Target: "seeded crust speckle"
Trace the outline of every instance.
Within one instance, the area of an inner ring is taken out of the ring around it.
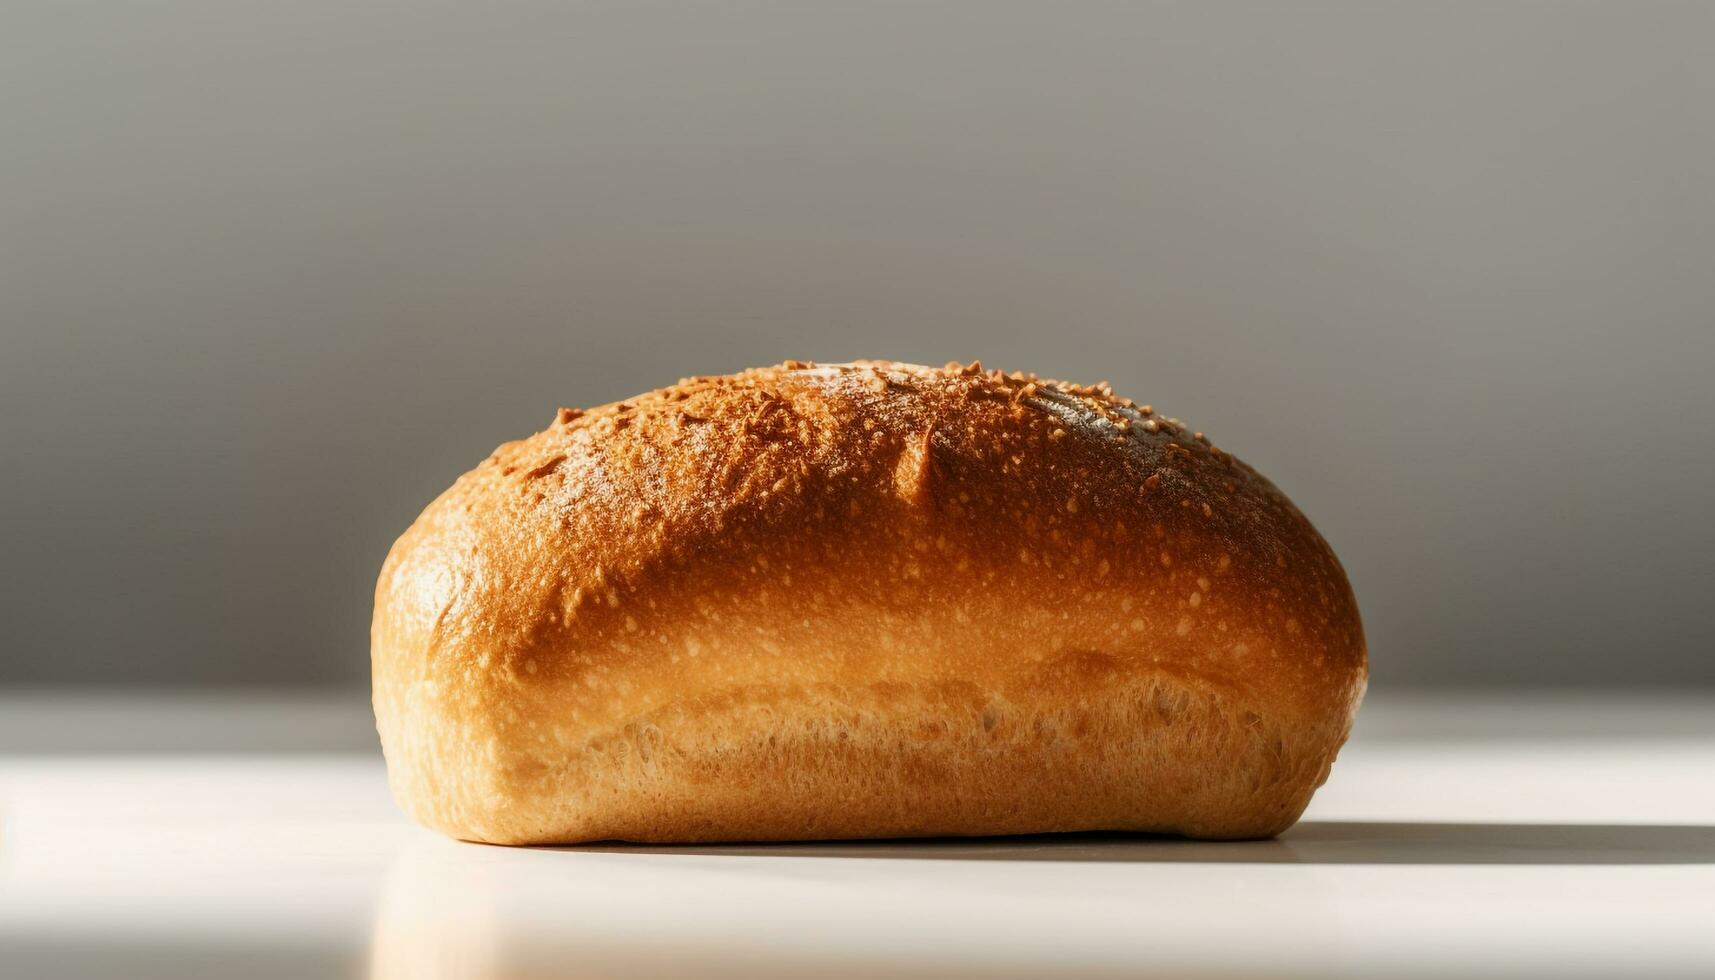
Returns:
[[[730,376],[701,377],[589,411],[563,407],[543,432],[503,446],[430,505],[393,547],[378,581],[372,639],[375,708],[394,795],[417,820],[461,838],[500,843],[754,840],[1132,830],[1221,838],[1272,836],[1295,822],[1346,738],[1368,673],[1354,596],[1335,557],[1305,517],[1269,481],[1180,422],[1110,390],[955,364],[939,369],[889,362],[789,363]]]

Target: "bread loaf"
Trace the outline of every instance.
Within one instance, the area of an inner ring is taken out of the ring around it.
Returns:
[[[372,634],[374,704],[394,795],[418,821],[462,839],[511,844],[620,840],[670,842],[1005,834],[1106,829],[1234,839],[1275,835],[1296,821],[1346,738],[1367,678],[1365,643],[1352,593],[1336,557],[1304,516],[1267,479],[1181,424],[1109,391],[956,365],[940,369],[886,362],[788,364],[731,376],[698,378],[588,412],[563,408],[544,432],[502,446],[431,504],[394,546],[379,577]]]

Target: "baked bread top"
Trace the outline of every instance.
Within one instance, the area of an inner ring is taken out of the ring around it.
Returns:
[[[406,737],[463,740],[435,750],[449,780],[464,766],[538,766],[525,747],[544,731],[615,732],[670,707],[733,696],[734,691],[829,685],[922,685],[928,677],[987,691],[1059,686],[1074,695],[1143,669],[1244,705],[1265,706],[1274,723],[1325,730],[1337,749],[1366,680],[1365,644],[1352,592],[1335,556],[1307,519],[1267,479],[1187,426],[1110,390],[955,364],[937,368],[878,361],[828,365],[792,362],[724,377],[700,377],[593,410],[562,409],[543,432],[503,446],[434,501],[391,551],[378,585],[374,634],[378,712],[398,733],[388,757],[407,754]]]

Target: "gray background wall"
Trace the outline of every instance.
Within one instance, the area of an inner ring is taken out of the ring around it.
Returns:
[[[1316,521],[1346,561],[1367,618],[1377,684],[1715,684],[1709,625],[1715,442],[1715,5],[1704,3],[583,3],[0,2],[0,604],[0,685],[364,684],[372,579],[391,540],[435,493],[499,442],[541,428],[557,405],[600,403],[683,377],[793,358],[968,359],[1115,386],[1188,419],[1276,479]]]

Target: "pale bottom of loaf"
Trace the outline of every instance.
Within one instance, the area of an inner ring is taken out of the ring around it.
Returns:
[[[388,740],[395,794],[422,821],[463,839],[509,844],[540,844],[596,841],[689,842],[990,835],[1100,830],[1151,832],[1224,839],[1269,837],[1293,824],[1323,780],[1349,728],[1349,706],[1330,706],[1304,717],[1284,717],[1275,709],[1192,679],[1157,677],[1127,681],[1073,696],[1059,692],[989,693],[971,684],[751,687],[690,699],[596,737],[558,726],[540,711],[505,735],[440,729],[441,739]],[[486,744],[480,763],[457,747]]]

